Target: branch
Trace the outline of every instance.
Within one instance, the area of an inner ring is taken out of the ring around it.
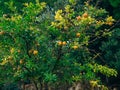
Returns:
[[[94,59],[98,57],[105,63],[105,61],[100,55],[100,53],[98,53],[94,50],[92,49],[88,49],[88,50],[93,52],[97,55],[96,56],[92,58]]]

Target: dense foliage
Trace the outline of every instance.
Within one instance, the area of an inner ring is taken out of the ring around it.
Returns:
[[[119,70],[120,57],[119,42],[119,36],[120,29],[118,28],[111,32],[111,26],[114,25],[115,21],[111,15],[110,17],[105,9],[99,8],[89,4],[89,2],[85,2],[85,4],[81,6],[74,0],[70,0],[66,1],[63,7],[59,7],[60,9],[56,8],[51,9],[51,8],[47,6],[45,2],[39,2],[39,0],[34,1],[23,1],[15,3],[15,0],[9,0],[9,2],[0,1],[0,5],[1,4],[7,8],[1,8],[0,22],[0,84],[13,83],[20,83],[25,82],[34,83],[36,90],[46,88],[58,90],[63,88],[63,90],[67,90],[70,85],[75,82],[82,81],[88,81],[92,88],[96,87],[100,87],[102,89],[109,90],[103,84],[101,76],[109,77],[114,76],[116,77],[118,73],[116,70]],[[105,59],[104,64],[99,57],[99,56]],[[102,44],[99,47],[99,41]],[[103,53],[102,57],[99,53]],[[101,42],[100,39],[105,39]],[[98,45],[93,48],[94,45]],[[97,52],[94,50],[100,50]]]

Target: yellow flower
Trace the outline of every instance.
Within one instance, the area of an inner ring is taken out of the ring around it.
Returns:
[[[46,7],[46,3],[44,2],[42,2],[41,5],[42,7]]]
[[[12,16],[11,19],[11,21],[15,21],[16,20],[15,17]]]
[[[102,21],[97,21],[95,22],[99,25],[103,25],[105,23]]]
[[[20,16],[19,14],[17,17],[18,20],[22,18],[21,14]]]
[[[4,65],[8,63],[8,61],[5,57],[0,64],[0,65]]]
[[[62,12],[62,10],[59,10],[55,13],[57,14],[61,14]]]
[[[16,50],[13,48],[11,48],[10,51],[12,53]]]
[[[65,10],[67,12],[71,11],[70,10],[70,5],[66,5]]]
[[[62,15],[60,14],[62,14],[62,10],[57,10],[59,11],[55,12],[55,19],[59,21],[62,21],[63,19]]]
[[[7,60],[3,60],[3,61],[4,62],[0,63],[2,65],[4,65],[9,62]]]
[[[51,22],[51,26],[56,26],[56,23],[55,22]]]
[[[112,16],[110,16],[106,18],[106,24],[111,26],[115,20],[114,20]]]
[[[35,30],[34,29],[31,25],[29,29],[31,30]]]
[[[56,14],[55,17],[56,20],[61,21],[63,20],[63,18],[60,14]]]
[[[26,6],[30,5],[28,3],[24,3],[24,6],[28,7]]]
[[[110,16],[106,18],[106,22],[111,22],[115,21],[112,16]]]
[[[98,81],[95,81],[91,80],[90,83],[92,87],[94,87],[98,85]]]

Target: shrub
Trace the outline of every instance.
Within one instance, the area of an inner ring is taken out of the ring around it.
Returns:
[[[46,20],[42,22],[43,23],[38,22],[39,17],[36,17],[42,12],[46,5],[46,3],[41,3],[37,2],[36,4],[30,3],[25,3],[25,8],[24,6],[22,14],[17,13],[13,13],[9,18],[4,15],[0,19],[1,20],[0,25],[0,48],[1,52],[0,61],[0,72],[2,73],[0,79],[2,83],[11,82],[16,82],[29,80],[30,82],[35,84],[36,90],[39,89],[38,84],[42,85],[39,87],[43,88],[53,87],[58,90],[62,85],[68,85],[73,83],[73,82],[85,80],[91,81],[92,80],[100,80],[96,73],[101,73],[107,76],[117,76],[117,71],[106,66],[100,65],[96,62],[92,54],[90,49],[88,48],[90,43],[93,43],[96,38],[104,37],[110,35],[110,31],[106,30],[103,26],[106,25],[106,26],[114,24],[114,19],[110,16],[106,16],[106,11],[103,9],[99,9],[95,7],[90,5],[86,2],[83,8],[79,11],[75,9],[76,2],[74,0],[70,0],[68,5],[66,5],[64,9],[57,10],[55,13],[54,20],[52,21]]]

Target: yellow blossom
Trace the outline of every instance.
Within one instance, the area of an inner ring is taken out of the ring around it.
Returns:
[[[51,26],[56,26],[56,23],[55,22],[51,22]]]
[[[111,26],[115,20],[114,20],[112,16],[110,16],[106,18],[106,24]]]
[[[105,24],[104,23],[103,21],[96,21],[96,24],[101,25]]]
[[[60,14],[56,14],[55,17],[55,19],[59,21],[63,20],[63,18]]]
[[[62,10],[57,10],[59,11],[55,12],[55,19],[59,21],[62,21],[63,19],[62,15],[60,14],[62,14]]]
[[[70,10],[70,5],[66,5],[65,10],[67,12],[71,11]]]
[[[91,79],[90,83],[92,87],[94,87],[98,85],[98,81],[94,80],[96,81],[92,80]]]
[[[15,21],[16,20],[15,17],[12,16],[11,19],[11,21]]]
[[[12,53],[16,50],[13,48],[11,48],[10,51]]]
[[[106,22],[111,22],[115,21],[112,16],[110,16],[106,18]]]
[[[24,6],[28,7],[26,6],[30,5],[28,3],[24,3]]]
[[[22,18],[21,14],[20,16],[19,14],[17,17],[18,20]]]
[[[61,14],[62,12],[62,10],[59,10],[55,13],[57,14]]]
[[[46,3],[44,2],[42,2],[41,5],[42,7],[46,7]]]
[[[30,30],[34,30],[35,29],[31,26],[30,25]]]
[[[0,64],[0,65],[4,65],[9,62],[8,61],[6,58],[4,59],[3,60]]]

